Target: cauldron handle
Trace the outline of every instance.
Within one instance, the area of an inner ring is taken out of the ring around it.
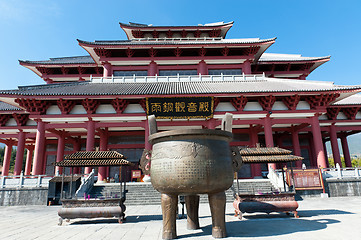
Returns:
[[[148,117],[148,121],[149,131],[149,135],[151,135],[158,132],[157,124],[155,115],[151,115],[149,116]]]
[[[232,126],[233,114],[229,113],[226,113],[223,118],[222,121],[221,130],[227,131],[232,133]]]

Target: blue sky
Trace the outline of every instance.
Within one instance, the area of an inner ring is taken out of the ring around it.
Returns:
[[[20,85],[31,85],[44,83],[41,79],[29,70],[19,65],[17,60],[44,60],[55,57],[86,55],[85,51],[77,43],[76,38],[89,41],[98,40],[105,40],[126,39],[125,35],[119,26],[118,22],[128,22],[151,23],[155,25],[194,25],[201,23],[224,21],[235,21],[234,25],[227,35],[228,38],[249,38],[253,37],[266,38],[277,37],[276,43],[266,51],[276,53],[302,54],[304,56],[324,56],[331,55],[331,60],[312,73],[307,79],[311,80],[332,81],[337,84],[352,85],[361,84],[361,78],[359,73],[361,50],[361,1],[357,0],[331,1],[315,0],[311,1],[306,0],[298,1],[289,0],[247,1],[240,0],[226,1],[194,1],[186,0],[178,1],[154,0],[150,1],[142,0],[123,1],[119,0],[100,1],[90,0],[86,1],[68,0],[0,0],[0,53],[1,89],[13,89]]]

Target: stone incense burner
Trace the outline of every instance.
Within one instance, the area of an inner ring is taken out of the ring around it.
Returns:
[[[216,238],[226,237],[225,218],[225,206],[226,200],[225,191],[232,185],[233,181],[234,164],[229,143],[232,139],[232,115],[227,113],[222,122],[222,130],[202,129],[191,129],[157,132],[155,116],[148,117],[150,130],[149,142],[153,145],[150,172],[152,185],[158,191],[162,193],[161,199],[163,218],[163,239],[173,239],[177,237],[176,232],[176,212],[178,201],[178,195],[185,195],[187,214],[187,225],[188,229],[195,229],[199,228],[198,214],[199,202],[199,196],[196,194],[208,194],[212,218],[212,236]]]

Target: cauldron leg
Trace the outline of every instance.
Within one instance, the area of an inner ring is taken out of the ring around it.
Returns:
[[[199,229],[199,217],[198,213],[199,209],[199,202],[200,198],[199,195],[188,195],[190,196],[185,196],[186,207],[187,213],[187,229],[193,230],[198,229]]]
[[[215,238],[222,238],[226,237],[225,216],[226,197],[225,192],[219,192],[221,193],[209,194],[208,195],[208,196],[210,207],[212,218],[212,236]]]
[[[176,212],[178,201],[178,197],[177,195],[169,194],[162,193],[161,198],[161,202],[163,218],[163,233],[162,238],[165,239],[174,239],[177,237],[176,230]]]

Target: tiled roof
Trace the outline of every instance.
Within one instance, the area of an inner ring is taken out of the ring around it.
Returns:
[[[285,162],[289,162],[303,160],[303,157],[296,156],[292,155],[270,155],[266,156],[242,156],[243,163],[266,163]]]
[[[240,149],[240,154],[243,156],[263,155],[276,155],[274,154],[281,155],[290,154],[293,152],[289,150],[276,147],[267,147],[269,148],[263,147],[257,147],[255,148],[246,148]]]
[[[65,177],[60,176],[56,176],[49,180],[49,182],[63,182],[61,181],[66,182],[75,182],[80,179],[81,179],[81,176],[75,175],[73,176],[63,176]]]
[[[136,82],[114,83],[101,83],[83,82],[69,83],[49,84],[33,86],[27,86],[21,87],[17,90],[6,90],[0,91],[0,94],[5,95],[44,96],[87,96],[92,95],[96,96],[107,95],[167,95],[190,94],[204,94],[257,93],[270,93],[293,92],[313,92],[349,90],[361,90],[361,86],[347,86],[335,85],[331,82],[322,82],[299,80],[269,78],[265,78],[262,80],[229,81],[212,81],[172,82]]]
[[[330,56],[316,57],[302,57],[302,55],[294,54],[285,54],[267,53],[263,53],[260,58],[259,61],[262,62],[279,62],[283,61],[287,62],[298,61],[315,61],[319,60],[328,59],[330,58]]]
[[[203,24],[194,25],[184,26],[158,26],[151,24],[145,24],[129,22],[129,24],[125,23],[120,23],[122,22],[118,23],[123,26],[136,27],[142,27],[147,28],[145,27],[152,28],[163,27],[167,28],[172,27],[209,27],[222,26],[226,25],[233,24],[233,20],[232,22],[226,22],[228,23],[220,22],[211,23]]]
[[[262,163],[283,162],[287,162],[303,160],[303,157],[295,156],[290,154],[291,152],[292,151],[276,147],[257,147],[255,148],[248,148],[240,149],[240,154],[243,162],[246,163]]]
[[[49,60],[37,61],[19,60],[20,63],[27,64],[38,64],[49,65],[68,64],[93,64],[95,63],[91,56],[75,56],[71,57],[67,57],[51,58]]]
[[[64,156],[64,161],[56,162],[55,166],[68,167],[92,166],[114,166],[129,165],[133,165],[131,162],[127,161],[123,155],[115,151],[80,151]]]
[[[334,103],[333,105],[361,105],[361,94],[356,94],[341,100]]]
[[[21,109],[7,103],[0,101],[0,111],[20,111],[24,109]]]
[[[124,40],[102,41],[98,41],[90,42],[77,39],[79,43],[84,44],[104,46],[130,45],[184,45],[207,44],[215,45],[220,44],[245,44],[262,43],[274,41],[277,38],[263,39],[256,38],[240,39],[231,39],[205,40],[201,38],[197,39],[189,39],[191,40],[183,39],[163,39],[153,40],[155,39],[149,40]]]

